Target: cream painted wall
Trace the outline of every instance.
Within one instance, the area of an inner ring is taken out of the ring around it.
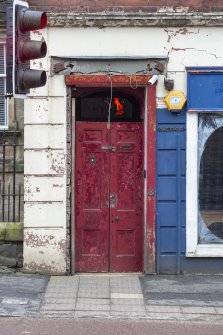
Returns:
[[[49,70],[50,64],[48,55],[43,59],[32,61],[32,67],[36,69],[43,69],[47,71],[48,78],[47,83],[44,87],[31,90],[29,97],[25,99],[24,122],[24,172],[25,176],[24,187],[25,191],[24,198],[25,203],[24,208],[24,269],[28,272],[36,272],[54,274],[62,274],[66,272],[66,158],[66,89],[62,75],[49,78]],[[33,33],[32,39],[42,40],[44,38],[48,44],[48,32],[46,30]]]
[[[208,27],[168,28],[143,27],[141,28],[107,28],[103,29],[93,28],[50,28],[48,33],[50,46],[49,55],[52,56],[116,56],[165,56],[169,57],[168,68],[168,77],[175,80],[175,88],[181,90],[186,94],[186,74],[185,67],[190,66],[221,66],[223,61],[223,48],[219,47],[221,45],[223,29],[222,27]],[[159,76],[159,81],[157,89],[157,102],[162,104],[162,99],[167,93],[163,85],[163,76]]]
[[[66,269],[66,153],[66,89],[63,76],[57,75],[49,78],[45,87],[33,90],[30,95],[25,101],[25,206],[24,239],[24,268],[28,271],[38,270],[43,273],[65,273]],[[50,56],[147,56],[169,56],[168,71],[168,77],[175,80],[175,89],[181,90],[186,94],[186,66],[221,66],[223,59],[223,48],[220,47],[222,43],[223,29],[211,27],[205,28],[147,28],[108,28],[104,29],[92,28],[50,28],[46,31],[34,33],[34,38],[39,39],[45,38],[48,46],[48,56],[43,60],[35,61],[33,65],[36,68],[44,68],[49,75],[50,61]],[[157,107],[164,106],[163,99],[166,94],[163,83],[164,77],[160,75],[157,90]]]

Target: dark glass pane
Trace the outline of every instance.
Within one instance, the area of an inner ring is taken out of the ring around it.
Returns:
[[[207,141],[203,141],[203,149],[200,160],[199,177],[199,209],[202,223],[206,224],[207,232],[203,229],[200,233],[200,243],[215,242],[221,242],[210,236],[212,234],[219,239],[223,239],[223,126],[220,126],[223,120],[219,119],[217,123],[213,117],[212,124],[211,123],[205,125],[203,132],[200,132],[200,137],[204,137]]]
[[[122,95],[118,93],[114,94],[111,98],[107,92],[95,95],[91,95],[83,97],[77,99],[77,108],[76,119],[79,121],[107,121],[110,113],[110,120],[114,122],[123,121],[140,121],[140,107],[138,101],[133,97],[125,95]]]

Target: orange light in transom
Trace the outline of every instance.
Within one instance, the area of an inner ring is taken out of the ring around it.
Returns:
[[[120,101],[118,98],[114,98],[114,103],[116,106],[116,110],[115,115],[124,115],[124,106]]]

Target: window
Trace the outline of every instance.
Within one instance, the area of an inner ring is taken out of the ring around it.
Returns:
[[[223,113],[187,113],[187,171],[186,176],[187,180],[186,187],[186,255],[189,257],[223,257],[223,161]]]
[[[79,121],[107,121],[109,117],[112,122],[120,122],[118,121],[132,122],[141,121],[140,116],[140,106],[137,100],[133,97],[129,95],[119,92],[114,91],[111,98],[110,92],[103,91],[105,92],[94,93],[77,99],[77,107],[76,120]]]
[[[0,129],[6,129],[8,124],[7,109],[7,100],[5,99],[6,89],[6,64],[5,59],[6,61],[5,52],[5,46],[4,44],[0,44]]]
[[[207,243],[223,243],[223,115],[207,114],[199,114],[198,117],[198,242],[202,244]]]
[[[217,67],[215,68],[187,68],[188,78],[188,91],[187,136],[186,199],[186,255],[189,257],[223,257],[223,101],[222,97],[223,87],[223,67]]]

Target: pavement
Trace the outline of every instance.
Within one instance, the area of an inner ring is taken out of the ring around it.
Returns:
[[[223,276],[203,275],[183,275],[175,276],[131,274],[77,274],[73,276],[49,276],[20,274],[0,275],[0,316],[30,317],[43,318],[120,319],[155,320],[194,321],[209,321],[223,322]]]

